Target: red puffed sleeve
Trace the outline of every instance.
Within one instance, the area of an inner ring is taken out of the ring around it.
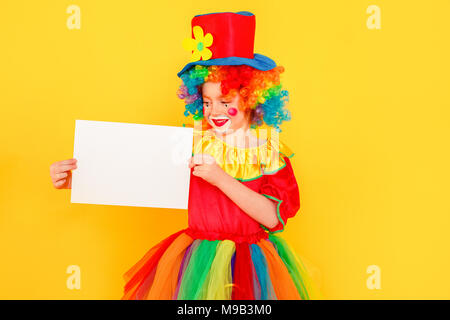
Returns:
[[[270,232],[279,232],[283,231],[288,219],[295,216],[300,207],[299,189],[289,158],[284,156],[285,165],[273,174],[265,174],[263,177],[264,180],[261,186],[259,193],[274,201],[277,205],[277,215],[279,222],[274,228],[268,228],[262,225],[261,226]]]

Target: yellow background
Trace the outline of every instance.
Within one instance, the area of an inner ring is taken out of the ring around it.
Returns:
[[[255,52],[267,55],[286,68],[282,83],[289,92],[293,120],[284,125],[281,139],[297,153],[292,160],[300,188],[302,206],[297,216],[290,220],[282,236],[321,272],[323,294],[329,299],[450,298],[450,256],[449,152],[450,124],[449,1],[245,1],[224,1],[222,6],[210,1],[66,1],[58,0],[24,1],[2,0],[0,6],[0,122],[0,299],[117,299],[121,297],[123,284],[122,276],[150,247],[187,225],[187,211],[114,206],[70,204],[70,190],[55,190],[51,184],[49,170],[50,163],[72,157],[75,119],[112,121],[176,126],[185,123],[183,102],[175,94],[180,82],[176,74],[188,61],[190,54],[181,47],[182,40],[190,35],[190,18],[200,13],[247,10],[257,15]],[[368,5],[377,4],[381,10],[381,30],[369,30],[366,25]],[[66,267],[77,264],[81,269],[81,290],[68,290]],[[366,285],[368,265],[378,265],[381,270],[381,290],[369,290]],[[81,30],[69,30],[66,25],[70,3],[81,7]]]

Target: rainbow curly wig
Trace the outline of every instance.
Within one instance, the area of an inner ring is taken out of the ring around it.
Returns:
[[[177,91],[178,98],[185,100],[185,116],[193,115],[194,120],[203,120],[203,111],[202,86],[206,81],[220,82],[222,93],[225,97],[232,97],[240,93],[239,108],[247,114],[251,127],[256,128],[264,124],[274,127],[277,131],[281,131],[280,128],[281,123],[291,119],[291,113],[285,106],[289,100],[289,94],[287,90],[282,90],[282,86],[280,82],[280,74],[284,72],[284,68],[279,66],[267,71],[262,71],[246,65],[205,66],[197,65],[184,72],[181,76],[182,83]]]

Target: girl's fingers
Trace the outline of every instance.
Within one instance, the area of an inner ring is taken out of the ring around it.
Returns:
[[[55,188],[56,187],[59,187],[63,185],[66,181],[66,179],[61,179],[63,180],[60,180],[54,183]]]
[[[77,168],[77,165],[75,164],[70,164],[66,165],[62,165],[57,167],[56,166],[55,173],[59,173],[75,169]]]
[[[69,175],[68,174],[67,172],[61,172],[63,173],[58,173],[54,175],[54,181],[57,181],[63,178],[65,178]]]
[[[194,168],[193,175],[203,178],[208,175],[208,170],[205,168],[200,167],[202,166],[197,166]]]
[[[76,165],[77,161],[76,159],[67,159],[69,160],[65,160],[53,163],[50,167],[56,172],[59,168],[65,165]]]
[[[194,166],[193,157],[191,157],[188,164],[188,167],[191,168]]]
[[[60,165],[73,164],[77,162],[78,161],[74,158],[66,160],[64,160],[59,162]]]
[[[196,167],[200,167],[205,164],[214,164],[215,162],[215,158],[212,156],[208,154],[196,154],[190,158],[189,163],[189,168]]]
[[[213,164],[215,162],[215,158],[212,156],[208,154],[204,154],[203,157],[203,159],[204,163],[211,164]]]
[[[193,159],[193,164],[202,164],[202,159],[201,154],[194,154]]]
[[[205,170],[204,165],[196,165],[193,171],[193,173],[203,173]]]

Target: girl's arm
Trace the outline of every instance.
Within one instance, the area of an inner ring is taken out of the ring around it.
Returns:
[[[251,217],[268,228],[274,228],[278,223],[276,205],[273,201],[258,193],[249,188],[228,174],[217,164],[212,156],[206,155],[202,155],[201,157],[191,158],[191,161],[189,165],[190,168],[194,166],[193,174],[202,178],[213,185],[217,187],[222,191],[238,206]]]
[[[269,228],[275,227],[278,223],[276,207],[276,203],[249,188],[240,182],[224,172],[225,174],[224,178],[220,180],[217,186],[220,189],[237,205],[245,212],[254,219]]]

